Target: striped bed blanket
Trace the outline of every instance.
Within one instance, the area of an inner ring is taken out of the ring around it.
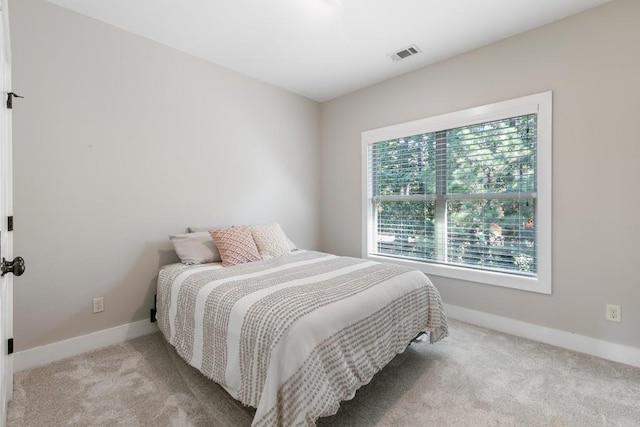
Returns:
[[[315,425],[317,418],[336,414],[341,401],[353,398],[357,389],[365,384],[397,354],[403,352],[412,339],[421,332],[429,332],[432,344],[448,335],[447,322],[439,292],[422,272],[406,267],[309,251],[296,251],[289,255],[225,268],[215,263],[194,266],[176,265],[161,269],[158,280],[157,309],[158,325],[167,340],[184,360],[221,386],[232,396],[244,404],[257,409],[252,426],[280,426]]]

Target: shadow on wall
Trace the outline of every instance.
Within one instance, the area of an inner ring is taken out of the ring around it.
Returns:
[[[144,250],[140,255],[140,259],[134,263],[132,268],[117,285],[111,288],[105,296],[105,312],[110,308],[130,312],[119,315],[111,314],[117,318],[126,318],[129,323],[150,319],[150,309],[154,307],[154,297],[156,293],[158,273],[160,268],[165,265],[180,262],[168,237],[166,241],[147,242]],[[113,307],[107,306],[110,301]]]
[[[156,250],[158,255],[158,260],[156,272],[152,279],[149,282],[144,300],[145,304],[137,309],[134,313],[132,320],[132,322],[145,316],[149,319],[150,309],[154,307],[154,300],[157,287],[158,271],[162,266],[174,263],[180,262],[180,260],[173,249],[158,248],[158,244],[150,244],[147,245],[149,250]]]
[[[131,322],[146,318],[149,319],[149,310],[154,307],[154,297],[156,293],[158,274],[159,269],[165,265],[175,263],[180,261],[171,244],[167,238],[167,242],[148,242],[146,247],[145,254],[157,252],[157,267],[153,276],[148,283],[145,296],[143,300],[144,304],[136,309],[132,317]],[[134,271],[130,280],[136,280],[137,273]],[[167,245],[172,248],[167,249]],[[128,282],[125,278],[124,283]]]

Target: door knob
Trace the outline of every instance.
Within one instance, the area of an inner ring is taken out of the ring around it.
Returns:
[[[25,270],[25,260],[21,257],[15,257],[13,261],[7,261],[3,256],[2,263],[0,269],[2,272],[1,277],[8,273],[12,273],[16,276],[19,276],[23,274]]]

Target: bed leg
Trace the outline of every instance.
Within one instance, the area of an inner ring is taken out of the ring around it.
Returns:
[[[427,332],[423,331],[424,332],[420,332],[416,337],[411,340],[410,344],[414,342],[427,341],[428,337]]]
[[[154,307],[150,309],[150,322],[152,323],[156,322],[157,303],[157,294],[154,294]]]

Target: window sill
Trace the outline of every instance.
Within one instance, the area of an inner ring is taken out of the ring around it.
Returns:
[[[484,271],[461,267],[428,263],[372,254],[369,254],[364,257],[370,260],[380,262],[393,263],[418,269],[429,276],[437,276],[471,282],[521,290],[545,294],[551,294],[551,279],[544,280],[544,274],[539,273],[537,277],[528,277],[491,271]]]

